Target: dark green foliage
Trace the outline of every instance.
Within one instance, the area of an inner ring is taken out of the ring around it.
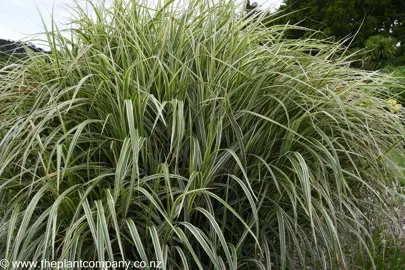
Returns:
[[[391,36],[403,44],[405,41],[405,1],[401,0],[329,0],[302,0],[298,1],[294,0],[285,0],[285,4],[280,7],[280,11],[287,13],[293,12],[281,20],[284,22],[288,22],[292,24],[298,24],[305,27],[316,30],[320,30],[328,36],[334,36],[338,41],[352,35],[357,34],[354,42],[357,47],[364,47],[367,39],[372,36],[376,35]],[[295,31],[289,34],[293,37],[303,36],[304,32]]]
[[[27,50],[30,50],[34,52],[43,52],[43,49],[39,48],[32,44],[17,41],[13,41],[2,39],[0,39],[0,56],[6,57],[10,55],[23,55],[27,53]]]
[[[31,43],[27,43],[19,41],[13,41],[4,39],[0,39],[0,69],[7,65],[7,64],[14,63],[20,60],[27,58],[29,52],[37,53],[41,53],[46,52],[41,48],[37,47]]]
[[[375,70],[383,68],[389,64],[394,58],[397,52],[396,41],[393,39],[382,36],[374,36],[369,38],[366,42],[366,49],[367,51],[364,59],[365,63],[364,68],[371,70]]]

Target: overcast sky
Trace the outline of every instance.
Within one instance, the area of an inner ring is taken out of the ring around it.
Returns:
[[[38,10],[40,10],[47,24],[49,25],[51,20],[50,12],[54,3],[55,7],[54,11],[56,20],[59,26],[63,28],[63,24],[67,22],[67,18],[69,17],[69,12],[65,9],[69,6],[74,6],[74,0],[0,0],[0,38],[6,39],[19,40],[43,31],[41,20]],[[256,2],[266,8],[276,9],[282,2],[282,0],[251,0],[252,3]]]

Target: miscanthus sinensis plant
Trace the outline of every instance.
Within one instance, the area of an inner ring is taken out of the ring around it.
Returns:
[[[295,26],[264,26],[259,12],[243,18],[239,8],[232,1],[188,1],[179,6],[171,1],[148,7],[133,1],[116,1],[111,8],[93,4],[93,17],[79,7],[73,10],[74,18],[69,35],[53,27],[47,30],[49,53],[37,53],[1,69],[0,78],[0,257],[12,260],[52,260],[161,261],[164,269],[224,269],[349,268],[346,246],[361,243],[371,256],[374,248],[365,244],[370,236],[366,229],[368,198],[372,197],[382,201],[393,194],[393,187],[402,177],[393,159],[403,155],[400,145],[404,131],[400,114],[387,111],[385,91],[392,84],[389,77],[350,68],[343,49],[337,44],[310,39],[288,40],[283,35]]]

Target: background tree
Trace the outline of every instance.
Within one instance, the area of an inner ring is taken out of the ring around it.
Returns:
[[[366,48],[367,52],[365,57],[364,66],[366,69],[375,70],[383,68],[389,64],[394,58],[396,54],[396,44],[397,42],[393,39],[378,35],[379,36],[374,36],[369,38],[366,42]]]
[[[320,30],[328,36],[333,36],[338,40],[357,34],[353,44],[358,47],[364,47],[366,40],[372,36],[379,35],[396,38],[403,50],[405,42],[405,1],[401,0],[299,0],[285,0],[279,11],[286,13],[292,13],[281,19],[285,23],[298,24],[302,26],[316,30]],[[296,31],[289,33],[291,37],[298,37],[304,35],[304,32]]]
[[[30,43],[26,43],[18,41],[13,41],[4,39],[0,39],[0,56],[8,56],[12,54],[25,54],[27,51],[27,49],[31,50],[35,52],[43,52],[43,48],[39,48],[34,45]]]

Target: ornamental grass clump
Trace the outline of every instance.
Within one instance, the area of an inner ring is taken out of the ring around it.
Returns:
[[[7,66],[0,70],[0,258],[29,261],[49,260],[126,261],[160,261],[162,269],[265,269],[350,268],[346,247],[354,243],[361,245],[372,258],[373,250],[366,227],[370,197],[381,202],[383,214],[385,196],[393,196],[396,183],[403,177],[394,159],[404,155],[401,146],[404,131],[401,112],[393,113],[386,109],[391,77],[350,68],[349,58],[338,44],[311,39],[289,40],[284,34],[296,26],[280,25],[265,27],[260,12],[245,17],[233,1],[189,1],[181,4],[171,1],[152,6],[145,6],[134,1],[117,1],[109,8],[89,2],[93,9],[91,13],[78,7],[73,10],[72,28],[67,34],[54,26],[46,32],[51,53],[30,53],[28,58]]]

